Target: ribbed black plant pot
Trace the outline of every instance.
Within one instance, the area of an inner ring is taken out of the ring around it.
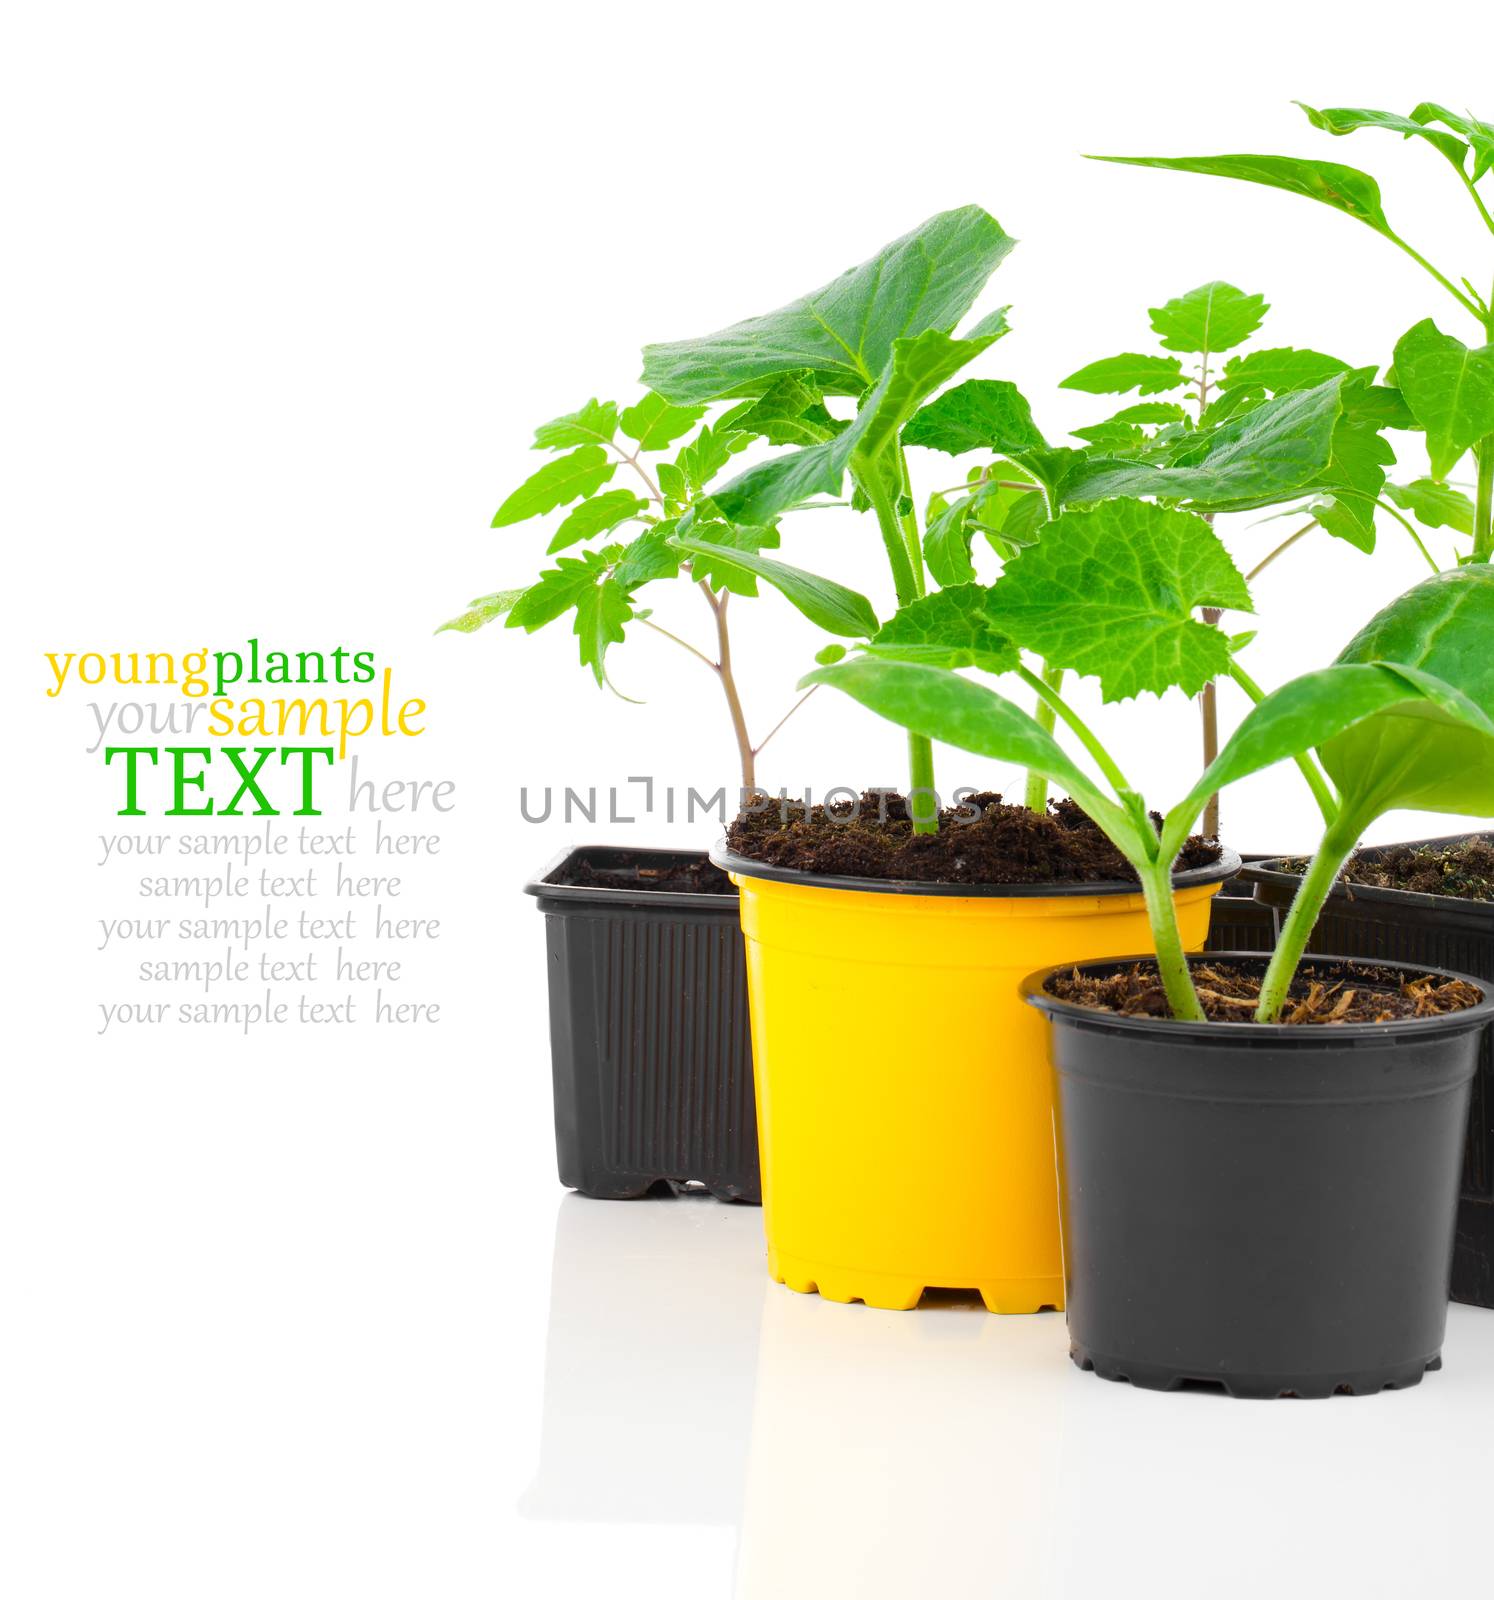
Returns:
[[[1253,883],[1242,873],[1225,882],[1212,901],[1208,938],[1205,947],[1206,951],[1254,951],[1268,953],[1274,949],[1277,927],[1276,914],[1273,909],[1255,898]],[[1267,859],[1263,856],[1246,854],[1241,857],[1246,864]]]
[[[1315,929],[1309,948],[1374,960],[1391,959],[1455,969],[1494,982],[1494,904],[1398,890],[1340,884],[1334,888]],[[1463,1164],[1451,1284],[1452,1299],[1467,1304],[1494,1309],[1494,1036],[1485,1034],[1472,1093]],[[1252,883],[1260,904],[1284,916],[1301,878],[1281,871],[1274,860],[1249,864],[1241,878]],[[1450,845],[1493,834],[1465,834],[1414,841],[1398,848]],[[1372,860],[1384,846],[1363,851]]]
[[[638,870],[706,861],[705,853],[592,846],[566,852],[526,886],[545,915],[557,1157],[561,1182],[592,1198],[634,1199],[662,1186],[703,1185],[720,1199],[759,1203],[761,1193],[743,948],[737,895],[651,890]],[[616,886],[582,887],[548,881],[579,859]]]
[[[1104,1377],[1158,1390],[1210,1384],[1242,1398],[1315,1397],[1410,1386],[1440,1364],[1462,1140],[1480,1036],[1494,1011],[1489,995],[1467,1011],[1394,1023],[1317,1026],[1193,1023],[1089,1010],[1046,994],[1054,968],[1028,978],[1022,991],[1051,1021],[1067,1316],[1073,1360]],[[1350,976],[1336,957],[1307,957],[1304,966],[1331,981]],[[1128,962],[1081,962],[1082,972],[1105,976]],[[1267,958],[1247,952],[1231,959],[1263,972]]]

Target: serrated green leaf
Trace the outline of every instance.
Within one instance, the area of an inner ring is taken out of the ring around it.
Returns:
[[[1393,707],[1322,744],[1322,760],[1352,815],[1372,817],[1390,809],[1407,808],[1487,816],[1494,815],[1494,628],[1494,568],[1482,563],[1445,571],[1420,583],[1386,608],[1353,639],[1337,660],[1343,664],[1378,663],[1395,669],[1421,692],[1421,700]]]
[[[861,395],[875,384],[891,359],[893,342],[931,330],[951,330],[968,311],[990,276],[1015,243],[983,209],[971,205],[937,215],[828,284],[782,308],[703,337],[644,347],[644,382],[678,403],[705,401],[762,387],[784,372],[809,371],[824,393]]]
[[[680,564],[680,555],[668,541],[676,526],[672,521],[649,528],[624,548],[612,573],[613,581],[630,593],[648,582],[676,577]]]
[[[1136,353],[1126,353],[1091,363],[1063,379],[1058,387],[1089,393],[1125,393],[1135,389],[1142,395],[1166,392],[1180,387],[1187,381],[1178,358]]]
[[[992,537],[991,541],[1003,559],[1010,559],[1015,550],[1023,548],[1036,542],[1049,519],[1048,506],[1044,494],[1027,492],[1016,495],[1000,526],[999,541]]]
[[[741,549],[729,550],[693,536],[675,536],[674,544],[694,559],[704,556],[714,566],[735,565],[771,584],[812,622],[833,634],[856,638],[870,637],[878,628],[877,617],[865,597],[831,580]]]
[[[1321,475],[1331,460],[1336,426],[1342,405],[1342,376],[1307,390],[1294,391],[1265,401],[1208,432],[1195,433],[1173,456],[1178,465],[1159,466],[1144,462],[1093,460],[1074,466],[1060,488],[1066,504],[1087,505],[1116,496],[1148,496],[1215,509],[1244,509],[1275,503],[1302,492]]]
[[[608,575],[612,564],[603,553],[588,549],[578,557],[560,556],[554,568],[543,571],[536,582],[524,591],[509,613],[506,627],[523,627],[528,632],[533,632],[575,607],[587,591]]]
[[[739,431],[760,436],[775,445],[810,445],[830,440],[849,426],[849,422],[834,418],[823,403],[819,389],[808,372],[789,372],[774,380],[761,397],[738,406],[721,419],[721,423]]]
[[[1427,528],[1448,527],[1461,534],[1471,535],[1474,527],[1474,505],[1468,496],[1459,490],[1430,478],[1422,478],[1405,485],[1385,483],[1384,494],[1400,509],[1408,511]]]
[[[1257,331],[1269,308],[1261,295],[1248,295],[1222,280],[1205,284],[1150,310],[1151,325],[1166,350],[1208,355],[1236,346]]]
[[[495,528],[514,524],[544,513],[570,501],[590,495],[611,478],[616,466],[601,445],[585,445],[564,456],[549,462],[533,474],[502,503],[490,524]]]
[[[1470,116],[1461,116],[1431,102],[1423,102],[1412,111],[1411,116],[1416,123],[1439,122],[1463,136],[1473,149],[1475,157],[1473,180],[1478,181],[1494,164],[1494,125]]]
[[[1133,861],[1147,857],[1147,847],[1127,812],[1104,796],[1033,717],[990,689],[945,669],[860,655],[843,663],[818,669],[801,680],[801,688],[818,683],[840,690],[877,714],[913,732],[992,759],[1019,764],[1061,786]]]
[[[553,553],[612,529],[648,511],[650,503],[627,490],[610,490],[583,501],[564,519],[548,546],[548,553]]]
[[[745,448],[750,441],[747,434],[718,427],[707,426],[702,428],[694,440],[680,451],[676,459],[690,488],[697,492],[703,490],[733,455]]]
[[[617,425],[617,405],[613,402],[601,402],[592,397],[579,410],[545,423],[536,429],[533,448],[554,450],[595,443],[606,445],[612,441]]]
[[[1008,456],[1046,447],[1047,443],[1033,421],[1030,405],[1015,385],[1007,381],[975,379],[962,383],[919,410],[904,430],[902,442],[958,455],[977,449],[992,449]]]
[[[688,433],[705,414],[705,406],[672,404],[657,392],[648,392],[638,402],[622,412],[619,420],[623,433],[637,443],[640,451],[658,451]]]
[[[690,535],[705,544],[753,554],[778,547],[781,541],[776,526],[737,525],[709,520],[691,525]],[[751,571],[725,560],[717,561],[703,554],[693,557],[691,564],[692,577],[707,582],[716,592],[724,590],[749,598],[758,596],[757,578]]]
[[[952,669],[975,667],[997,674],[1015,670],[1021,664],[1018,648],[991,621],[988,606],[992,590],[969,582],[953,585],[904,605],[873,637],[865,647],[868,653],[883,659],[917,662]]]
[[[1135,500],[1109,500],[1086,512],[1066,512],[1046,527],[1039,542],[1010,563],[992,591],[989,609],[993,625],[1052,665],[1099,678],[1106,702],[1178,687],[1192,695],[1229,666],[1228,643],[1220,629],[1197,621],[1192,613],[1199,606],[1251,611],[1249,590],[1217,535],[1202,518]]]
[[[1333,135],[1342,136],[1366,128],[1378,128],[1424,139],[1436,148],[1461,171],[1464,167],[1467,146],[1454,135],[1434,130],[1410,118],[1393,113],[1369,109],[1340,107],[1318,110],[1300,101],[1295,101],[1314,126]]]
[[[1219,389],[1227,391],[1242,385],[1258,386],[1272,393],[1280,393],[1314,386],[1335,375],[1350,372],[1349,365],[1335,357],[1315,351],[1283,347],[1259,350],[1229,359],[1217,381]]]
[[[1442,333],[1430,317],[1410,329],[1395,347],[1395,370],[1400,390],[1424,433],[1433,476],[1442,480],[1473,445],[1494,431],[1494,345],[1470,349],[1454,337]]]
[[[1127,424],[1150,424],[1187,421],[1189,414],[1184,406],[1175,402],[1144,401],[1124,407],[1106,420],[1110,423]]]
[[[1140,426],[1110,421],[1073,429],[1072,434],[1109,455],[1125,455],[1135,453],[1150,445],[1151,439]]]
[[[1223,391],[1205,407],[1198,424],[1200,429],[1213,429],[1231,418],[1254,408],[1267,398],[1267,392],[1263,386],[1251,384],[1241,384]]]
[[[1156,158],[1101,156],[1091,158],[1108,162],[1230,178],[1285,190],[1309,198],[1341,211],[1390,238],[1392,231],[1382,209],[1380,191],[1373,177],[1358,169],[1336,163],[1269,155],[1243,154],[1206,157]]]
[[[625,636],[625,623],[634,616],[626,592],[610,576],[598,585],[589,588],[578,597],[573,631],[578,638],[581,665],[590,667],[599,686],[605,683],[604,657],[610,645],[622,642]]]
[[[457,631],[463,633],[472,633],[499,617],[509,613],[525,592],[522,588],[491,593],[474,599],[465,612],[440,626],[436,631]]]
[[[686,476],[682,467],[673,462],[658,462],[654,468],[660,491],[666,499],[677,505],[683,505],[688,497],[688,486]]]

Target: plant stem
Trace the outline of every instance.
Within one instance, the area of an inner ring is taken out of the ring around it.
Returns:
[[[856,474],[856,481],[869,500],[876,516],[890,565],[899,606],[906,605],[923,593],[922,557],[917,548],[916,523],[911,541],[874,463],[867,475]],[[914,834],[937,834],[938,827],[932,745],[927,737],[910,732],[908,736],[910,782],[909,809]],[[900,482],[904,469],[899,455]]]
[[[1494,434],[1485,437],[1477,447],[1478,472],[1475,514],[1473,560],[1488,563],[1494,555]]]
[[[1483,324],[1484,318],[1478,306],[1417,250],[1393,232],[1386,232],[1387,237],[1421,266],[1437,281],[1471,314]]]
[[[1207,1021],[1194,987],[1178,924],[1169,862],[1157,859],[1139,868],[1161,981],[1173,1016],[1180,1021]]]
[[[814,685],[801,696],[755,747],[754,755],[760,754],[777,733],[794,715],[816,691],[819,685]]]
[[[1316,800],[1325,823],[1331,825],[1338,815],[1339,806],[1325,777],[1311,752],[1306,750],[1294,758]],[[1254,704],[1259,704],[1265,697],[1265,691],[1232,659],[1229,675],[1244,691]]]
[[[739,754],[743,789],[749,790],[755,788],[755,757],[733,671],[727,609],[730,593],[725,591],[719,598],[712,594],[709,583],[702,579],[697,584],[714,614],[718,644],[718,660],[715,665],[727,703]]]
[[[1276,547],[1244,576],[1247,584],[1252,581],[1271,565],[1273,561],[1317,526],[1317,521],[1310,521]]]
[[[1494,232],[1494,220],[1478,191],[1474,183],[1459,166],[1458,173],[1489,231]]]
[[[1045,661],[1042,666],[1041,682],[1038,701],[1034,711],[1035,719],[1045,732],[1052,733],[1056,724],[1059,696],[1065,673],[1064,669],[1050,667]],[[1024,803],[1027,809],[1041,814],[1046,812],[1048,780],[1035,771],[1029,771],[1026,784]],[[1051,694],[1041,693],[1042,684],[1051,690]],[[1031,682],[1033,676],[1024,670],[1024,676]]]
[[[1434,574],[1442,570],[1428,550],[1412,524],[1392,505],[1380,498],[1375,501],[1378,508],[1388,511],[1405,529],[1416,545],[1418,550]],[[1339,494],[1346,491],[1334,491]]]
[[[1036,693],[1041,703],[1051,706],[1056,715],[1074,732],[1116,791],[1128,790],[1131,786],[1123,773],[1096,736],[1047,681],[1023,666],[1018,666],[1018,674]]]
[[[1200,697],[1203,764],[1205,771],[1217,757],[1219,749],[1218,709],[1216,681],[1211,678],[1204,686]],[[1217,792],[1209,796],[1203,815],[1203,832],[1206,837],[1218,837],[1220,825],[1220,804]],[[1204,607],[1202,614],[1205,623],[1216,627],[1222,613],[1218,608]]]
[[[909,560],[916,596],[921,597],[926,594],[926,579],[916,514],[912,507],[911,480],[902,446],[898,443],[894,445],[900,483],[900,502],[908,502],[908,510],[899,513],[899,520]]]
[[[1255,1018],[1259,1022],[1277,1022],[1299,962],[1325,902],[1347,858],[1354,849],[1362,829],[1362,819],[1343,810],[1329,826],[1295,896],[1264,979]]]

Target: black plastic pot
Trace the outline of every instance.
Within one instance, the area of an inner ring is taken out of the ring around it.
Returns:
[[[1022,992],[1051,1019],[1068,1323],[1074,1362],[1102,1376],[1160,1390],[1209,1384],[1241,1397],[1323,1396],[1413,1385],[1440,1363],[1463,1131],[1481,1034],[1494,1011],[1491,996],[1464,1012],[1391,1024],[1287,1027],[1236,1023],[1195,1024],[1093,1011],[1051,997],[1042,988],[1054,969],[1029,977]],[[1308,968],[1343,973],[1337,958],[1309,957]],[[1106,975],[1128,963],[1084,962],[1080,970]],[[1263,971],[1265,958],[1246,952],[1237,959]]]
[[[633,1199],[661,1186],[703,1185],[720,1199],[759,1203],[761,1195],[744,956],[737,895],[651,890],[638,870],[705,862],[705,853],[592,846],[565,852],[525,887],[545,914],[557,1156],[561,1182],[592,1198]],[[548,881],[577,860],[616,882],[616,887],[578,887]]]
[[[1331,949],[1352,957],[1400,960],[1462,970],[1481,980],[1494,981],[1494,904],[1376,887],[1339,884],[1333,890],[1310,940],[1310,949]],[[1472,1094],[1463,1166],[1451,1284],[1452,1298],[1463,1303],[1494,1309],[1494,1036],[1486,1032]],[[1275,916],[1286,914],[1301,876],[1282,872],[1274,859],[1250,864],[1241,877],[1252,884],[1259,902]],[[1458,844],[1472,838],[1494,838],[1486,832],[1412,841],[1410,846]],[[1372,859],[1385,847],[1371,848],[1362,853]]]

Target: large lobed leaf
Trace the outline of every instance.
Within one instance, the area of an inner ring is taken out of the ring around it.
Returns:
[[[988,612],[993,626],[1052,665],[1099,678],[1106,702],[1176,687],[1191,695],[1230,666],[1229,640],[1222,630],[1195,619],[1198,606],[1251,611],[1249,590],[1217,535],[1200,517],[1136,500],[1115,499],[1087,511],[1066,512],[1046,527],[1039,542],[1010,562],[992,591]]]
[[[762,387],[785,371],[809,372],[825,393],[860,395],[876,383],[891,357],[894,342],[931,330],[949,332],[968,311],[995,269],[1016,244],[982,207],[968,206],[939,214],[821,288],[771,312],[702,337],[644,347],[644,383],[677,404],[705,401]]]
[[[1015,670],[1021,659],[1016,645],[993,623],[990,608],[992,589],[971,582],[948,587],[904,605],[872,638],[865,647],[867,653],[885,659],[913,662],[950,669],[976,667],[997,674]]]
[[[1013,383],[1002,380],[970,379],[937,398],[913,416],[903,433],[904,444],[927,447],[953,455],[990,448],[1004,455],[1019,456],[1030,450],[1046,448],[1046,440],[1035,425],[1029,403]]]

